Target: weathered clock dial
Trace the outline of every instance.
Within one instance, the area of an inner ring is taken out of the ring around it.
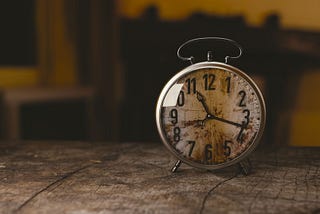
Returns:
[[[206,168],[220,168],[224,166],[240,160],[255,147],[256,142],[260,136],[264,127],[265,115],[265,108],[262,96],[259,90],[252,80],[240,70],[222,63],[206,63],[206,64],[195,66],[179,73],[169,81],[163,92],[158,104],[158,127],[161,136],[165,144],[173,154],[184,162],[194,166]]]

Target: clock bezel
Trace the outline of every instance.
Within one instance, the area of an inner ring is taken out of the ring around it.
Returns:
[[[264,99],[262,94],[260,90],[254,81],[245,73],[239,69],[233,66],[224,63],[211,61],[209,62],[200,62],[189,66],[183,69],[171,78],[164,87],[161,92],[157,102],[156,111],[156,122],[158,131],[164,145],[176,158],[189,165],[198,168],[212,170],[224,168],[235,164],[245,159],[248,155],[254,151],[260,142],[262,135],[264,131],[266,119],[266,109]],[[245,151],[235,158],[229,161],[222,163],[210,165],[203,164],[191,161],[178,153],[168,141],[162,124],[161,117],[161,110],[163,102],[169,90],[177,81],[179,79],[184,76],[201,69],[205,69],[207,68],[212,68],[224,70],[235,73],[240,76],[248,82],[251,86],[255,92],[259,100],[261,106],[261,110],[260,127],[253,141]]]

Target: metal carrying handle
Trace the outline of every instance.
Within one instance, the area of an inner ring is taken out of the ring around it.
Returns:
[[[177,53],[178,58],[179,58],[184,61],[190,61],[191,64],[193,64],[193,60],[194,58],[193,56],[187,57],[182,56],[181,53],[181,49],[187,45],[191,43],[196,42],[202,40],[216,40],[225,41],[230,43],[237,47],[239,50],[239,54],[236,56],[226,56],[225,59],[225,63],[227,63],[229,58],[234,59],[235,59],[239,58],[242,54],[243,50],[241,46],[236,42],[233,40],[227,38],[219,37],[202,37],[198,38],[192,39],[184,43],[178,48]],[[211,57],[211,52],[208,52],[208,58]]]

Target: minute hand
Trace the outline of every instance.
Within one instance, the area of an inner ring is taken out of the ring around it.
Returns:
[[[215,116],[210,114],[208,114],[207,117],[207,119],[212,119],[220,121],[226,123],[239,127],[243,127],[243,125],[235,122],[231,121],[221,118]]]

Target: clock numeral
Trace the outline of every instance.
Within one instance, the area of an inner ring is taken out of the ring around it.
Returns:
[[[178,143],[180,140],[180,133],[181,131],[179,127],[175,127],[173,130],[173,134],[174,134],[173,138],[174,142]]]
[[[229,93],[230,93],[230,89],[231,77],[227,77],[225,80],[227,83],[227,87],[226,92]]]
[[[244,132],[244,127],[241,127],[241,128],[237,137],[237,141],[238,141],[240,145],[242,145],[244,141],[244,137],[243,130]]]
[[[194,141],[188,141],[188,143],[190,146],[189,152],[188,154],[189,158],[191,156],[196,142]]]
[[[184,93],[183,91],[180,91],[177,102],[178,106],[183,106],[185,102],[185,98]]]
[[[246,93],[244,90],[242,90],[238,93],[241,97],[241,101],[240,99],[239,106],[241,107],[245,107],[246,105],[245,101]]]
[[[212,145],[210,144],[206,144],[205,149],[205,162],[208,163],[212,161],[213,154],[212,149]]]
[[[204,82],[205,90],[215,90],[215,86],[214,88],[213,84],[215,80],[215,75],[213,74],[206,74],[203,76]]]
[[[244,136],[243,132],[245,128],[246,128],[250,121],[250,111],[248,109],[244,109],[246,110],[242,110],[244,111],[242,112],[246,114],[244,118],[245,118],[245,121],[242,121],[242,126],[237,137],[237,141],[241,144],[243,144],[244,140]]]
[[[177,124],[178,120],[178,111],[176,109],[172,109],[170,112],[170,117],[174,120],[170,121],[173,123],[171,124],[175,124],[173,125]]]
[[[243,110],[243,113],[246,113],[245,117],[244,117],[246,121],[243,121],[243,125],[246,126],[249,124],[250,118],[250,111],[247,109]]]
[[[192,91],[192,93],[196,93],[196,79],[194,78],[190,79],[189,77],[186,81],[187,83],[187,92],[189,95]]]
[[[231,152],[231,147],[227,145],[233,143],[232,141],[228,140],[227,140],[223,143],[224,155],[226,156],[230,156]]]

